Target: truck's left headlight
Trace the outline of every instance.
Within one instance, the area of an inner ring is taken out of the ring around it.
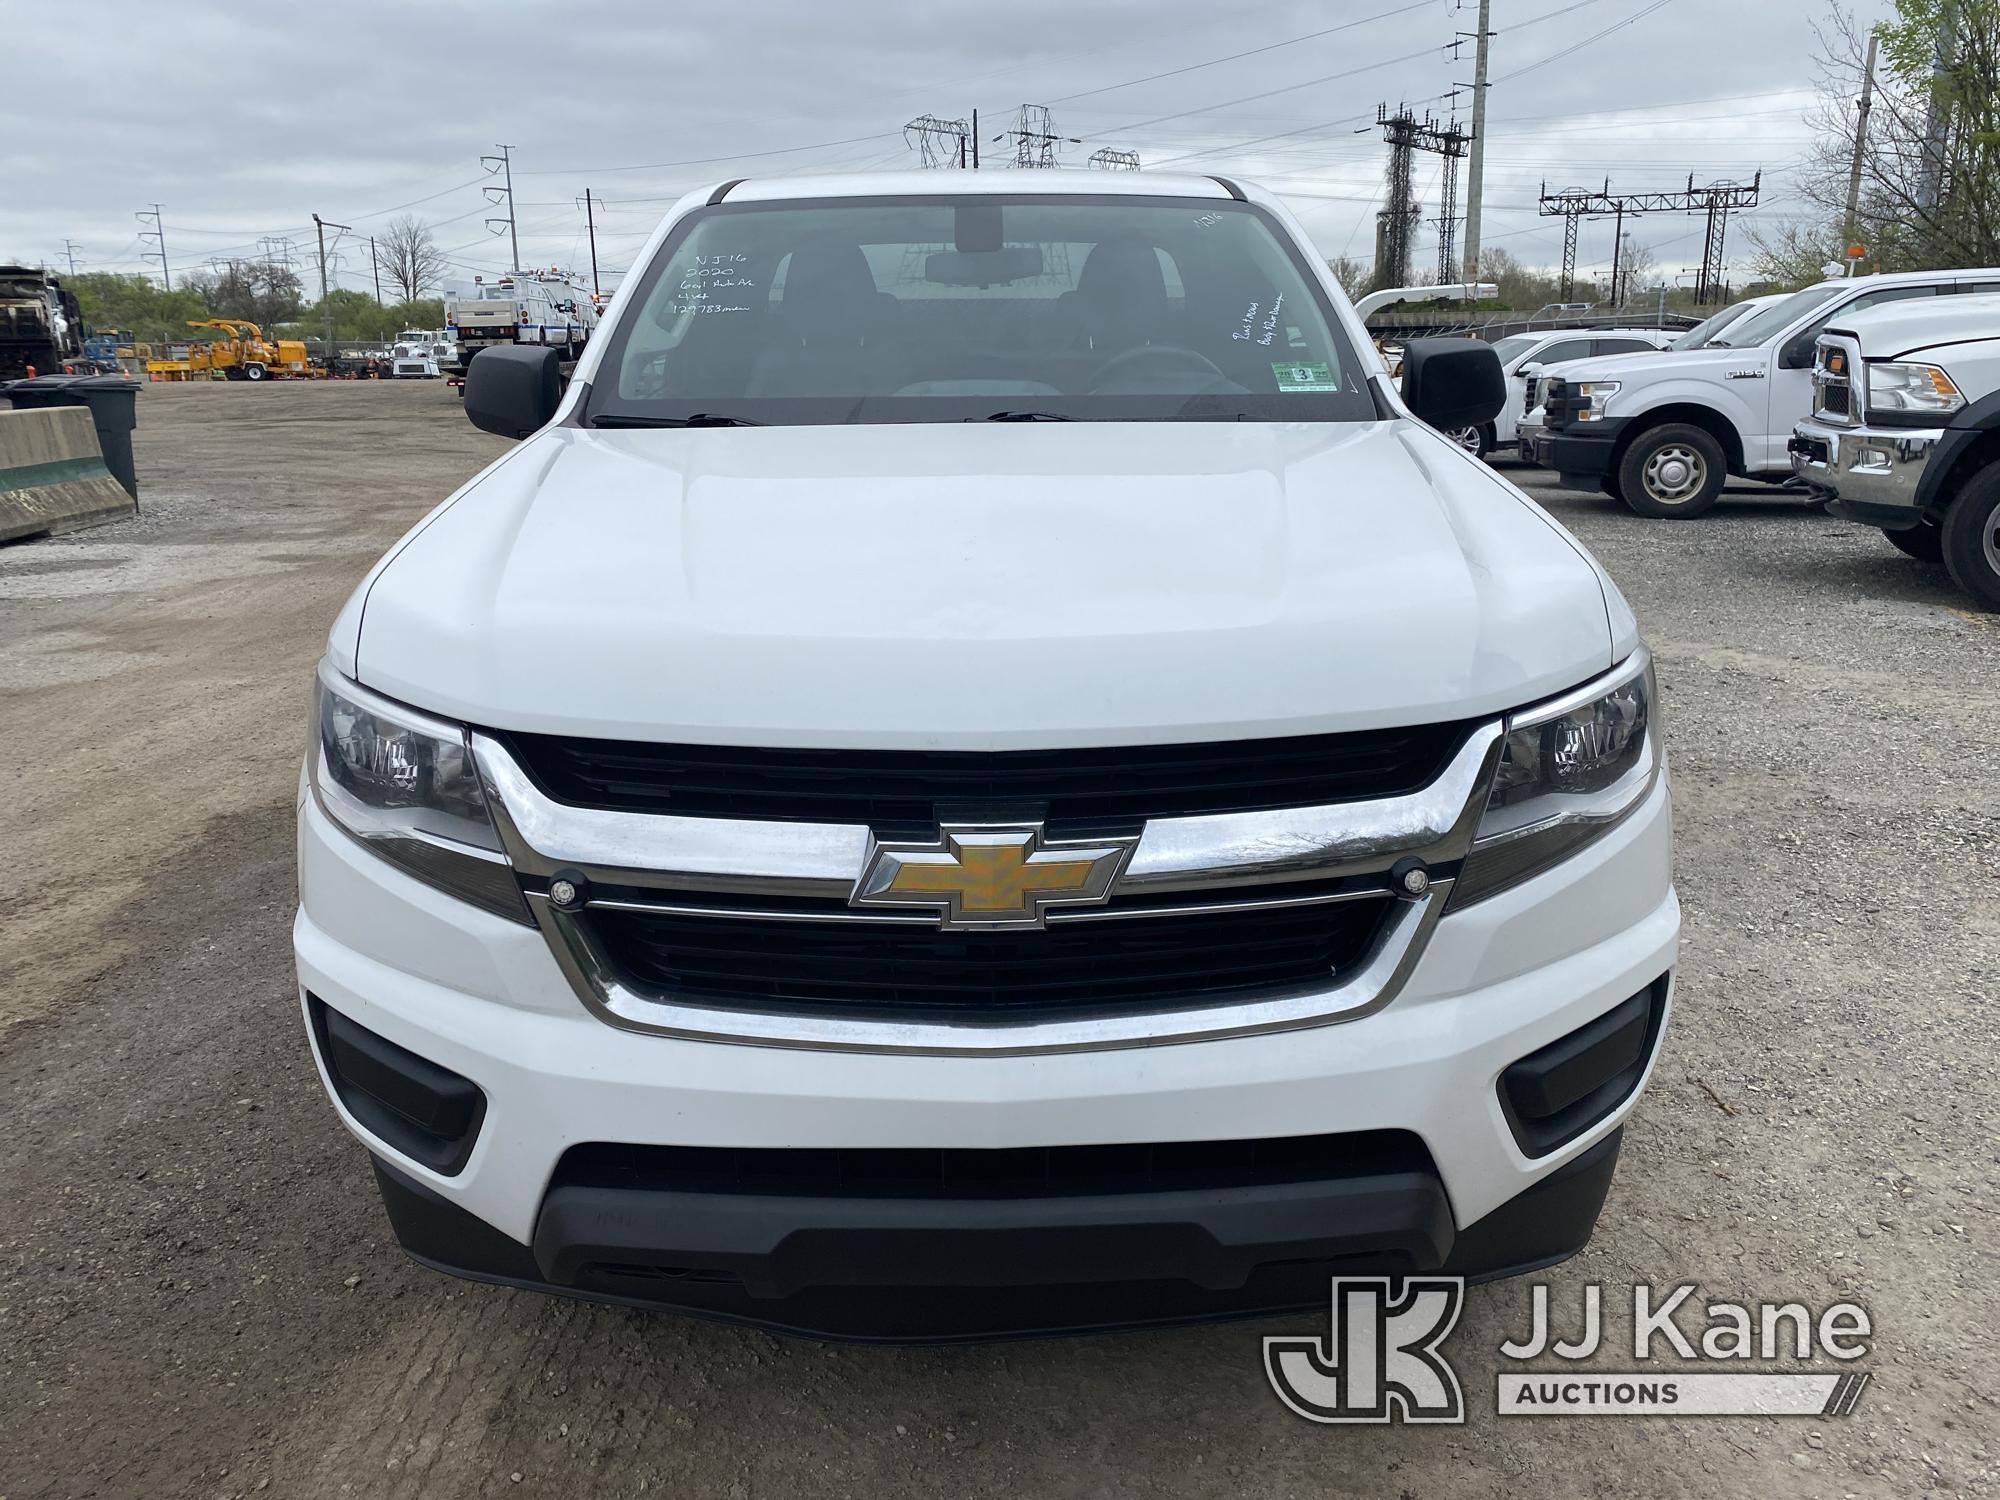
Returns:
[[[370,850],[416,878],[503,917],[527,923],[533,922],[493,825],[464,727],[392,703],[356,686],[322,662],[315,685],[314,730],[308,754],[311,784],[320,807],[336,824]]]
[[[1868,406],[1871,410],[1948,415],[1965,406],[1965,398],[1945,371],[1939,367],[1927,363],[1879,362],[1869,365],[1867,374]]]
[[[1454,908],[1490,896],[1547,870],[1600,837],[1640,805],[1653,786],[1661,766],[1654,677],[1649,654],[1642,648],[1609,674],[1564,697],[1509,716],[1493,787],[1472,847],[1451,896]]]

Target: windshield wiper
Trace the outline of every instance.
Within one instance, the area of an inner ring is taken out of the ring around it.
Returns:
[[[990,422],[1037,422],[1041,421],[1064,422],[1076,420],[1068,415],[1038,410],[1003,410],[978,419],[968,418],[967,421],[978,420]]]
[[[591,418],[591,426],[599,428],[635,428],[750,427],[768,425],[762,422],[726,414],[698,413],[683,417],[671,417],[605,413]]]

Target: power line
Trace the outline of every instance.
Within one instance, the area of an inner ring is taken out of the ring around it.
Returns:
[[[1494,80],[1495,83],[1507,83],[1571,55],[1615,32],[1633,24],[1669,4],[1672,0],[1652,0],[1652,2],[1636,13],[1543,59]]]
[[[1309,41],[1429,7],[1433,0],[1415,0],[1415,2],[1286,40],[1130,80],[1053,98],[1050,103],[1064,103],[1180,75]]]

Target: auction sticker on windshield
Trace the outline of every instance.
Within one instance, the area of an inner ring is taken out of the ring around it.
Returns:
[[[1327,363],[1274,362],[1272,366],[1280,392],[1333,392],[1340,388]]]

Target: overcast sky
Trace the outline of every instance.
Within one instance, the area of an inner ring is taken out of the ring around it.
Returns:
[[[336,240],[340,283],[368,286],[367,234],[404,211],[426,218],[459,275],[505,268],[506,240],[488,233],[480,154],[511,144],[523,261],[588,268],[581,194],[601,196],[598,250],[609,283],[676,195],[699,182],[746,175],[918,164],[901,128],[915,114],[980,115],[987,162],[1011,157],[1011,142],[994,142],[1024,100],[1050,104],[1074,167],[1100,146],[1137,150],[1146,166],[1254,176],[1289,196],[1326,255],[1370,256],[1385,150],[1372,123],[1377,102],[1406,100],[1446,114],[1448,89],[1472,78],[1471,48],[1453,62],[1445,44],[1475,27],[1477,0],[1023,0],[983,6],[903,0],[739,0],[715,7],[622,0],[333,0],[317,5],[201,0],[108,0],[65,6],[7,5],[8,86],[0,101],[0,255],[63,266],[69,240],[78,269],[157,270],[133,212],[160,203],[171,269],[178,274],[285,239],[313,291],[313,212],[356,228]],[[1810,23],[1826,15],[1826,0],[1494,0],[1485,241],[1541,265],[1560,258],[1560,222],[1536,217],[1537,185],[1601,184],[1634,192],[1765,172],[1765,207],[1743,218],[1773,223],[1801,212],[1791,187],[1810,140],[1800,116],[1814,85]],[[1700,262],[1700,223],[1662,214],[1633,226],[1669,275]],[[1584,224],[1580,265],[1609,262],[1611,225]],[[1417,193],[1435,214],[1437,158],[1418,158]],[[1416,263],[1435,265],[1435,230],[1426,224]],[[1864,21],[1888,11],[1890,0],[1858,0]]]

